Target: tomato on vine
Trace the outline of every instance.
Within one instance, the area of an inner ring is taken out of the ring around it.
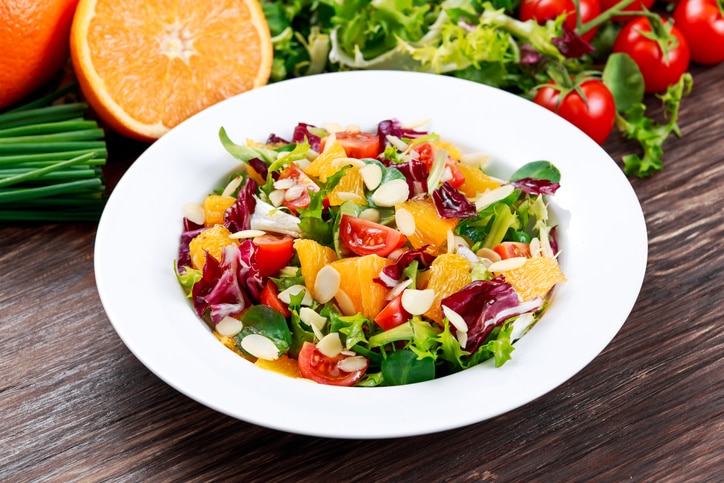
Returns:
[[[658,17],[639,17],[624,26],[614,41],[613,52],[618,53],[626,53],[636,62],[644,79],[646,93],[656,93],[665,91],[669,86],[677,82],[688,69],[690,58],[688,43],[681,31],[670,22],[665,23]]]
[[[572,0],[523,0],[521,4],[519,15],[519,19],[523,21],[534,19],[540,24],[544,24],[548,20],[557,18],[560,15],[566,13],[565,25],[574,32],[576,28],[576,6]],[[582,24],[598,16],[601,11],[601,7],[598,0],[579,0],[579,9]],[[598,28],[594,28],[581,35],[584,40],[589,41],[593,38]]]
[[[602,81],[595,79],[587,79],[568,87],[551,82],[539,88],[533,100],[537,104],[542,106],[556,113],[576,126],[599,144],[604,144],[614,126],[616,111],[615,101],[610,91]]]
[[[654,4],[656,0],[635,0],[621,10],[624,12],[641,12],[645,9],[650,10]],[[605,12],[621,2],[621,0],[599,0],[601,12]],[[625,23],[633,19],[635,16],[627,15],[617,15],[612,18],[613,21]]]
[[[691,60],[704,64],[716,64],[724,61],[724,7],[721,1],[713,0],[680,0],[673,13],[673,18],[676,25],[686,38],[690,49]]]

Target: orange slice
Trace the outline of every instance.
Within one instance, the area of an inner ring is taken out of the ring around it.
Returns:
[[[442,325],[443,314],[442,309],[440,304],[442,299],[460,290],[466,285],[471,282],[471,276],[470,272],[471,264],[466,258],[458,254],[446,253],[437,257],[430,266],[429,273],[426,277],[427,281],[425,288],[434,290],[435,299],[431,307],[424,315]]]
[[[224,99],[268,83],[274,53],[269,28],[258,0],[220,0],[211,2],[191,0],[127,0],[120,5],[116,0],[79,0],[71,31],[71,53],[74,69],[84,96],[102,120],[111,128],[124,135],[147,141],[156,139],[190,116]]]
[[[543,298],[557,283],[566,281],[566,277],[561,270],[557,261],[555,258],[540,257],[528,258],[522,266],[502,273],[506,281],[512,285],[524,301],[530,300],[538,296]]]

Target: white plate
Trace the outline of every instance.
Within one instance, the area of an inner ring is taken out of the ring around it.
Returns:
[[[373,438],[417,435],[460,427],[491,418],[521,406],[554,389],[582,369],[605,348],[625,322],[637,298],[643,279],[647,257],[647,233],[641,208],[627,178],[604,150],[566,121],[520,97],[476,83],[437,75],[402,72],[361,71],[313,76],[269,85],[221,102],[185,121],[148,148],[129,169],[112,193],[98,227],[95,250],[95,274],[102,303],[113,326],[128,348],[155,374],[182,393],[215,410],[258,425],[301,434],[347,438]],[[466,152],[489,152],[491,172],[505,178],[529,160],[550,160],[562,171],[561,187],[550,204],[559,224],[562,267],[569,281],[558,286],[551,307],[539,323],[517,343],[511,360],[499,369],[487,363],[438,380],[400,387],[348,388],[325,386],[286,377],[257,368],[220,344],[195,314],[175,279],[173,268],[182,227],[182,205],[201,200],[238,164],[223,148],[217,134],[223,125],[233,141],[265,140],[271,132],[289,138],[297,122],[355,124],[370,131],[379,121],[393,117],[407,123],[429,118],[427,128],[458,144]]]

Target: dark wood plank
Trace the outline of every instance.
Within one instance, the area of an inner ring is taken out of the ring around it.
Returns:
[[[469,427],[419,437],[367,441],[314,438],[265,429],[221,415],[176,392],[153,375],[127,350],[108,322],[96,292],[92,261],[95,230],[94,224],[14,224],[0,227],[0,449],[0,481],[140,480],[371,481],[719,481],[724,473],[724,340],[722,326],[722,201],[724,197],[724,64],[713,68],[693,67],[695,88],[683,106],[680,121],[684,138],[667,142],[664,171],[644,180],[631,179],[644,211],[650,236],[649,261],[643,288],[632,314],[613,342],[586,368],[562,386],[517,410]],[[146,145],[111,136],[108,176],[112,186]],[[616,160],[636,147],[613,136],[604,147]],[[592,192],[603,198],[617,195],[592,181]],[[430,408],[430,418],[448,408]],[[370,411],[385,411],[384,401]]]

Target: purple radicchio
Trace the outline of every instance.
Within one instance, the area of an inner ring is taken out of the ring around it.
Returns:
[[[427,166],[424,162],[417,160],[411,160],[406,162],[392,165],[404,175],[408,185],[410,193],[410,198],[420,194],[427,193],[428,189],[427,179],[429,175],[429,170]]]
[[[391,119],[389,120],[384,120],[378,123],[377,133],[379,140],[381,151],[387,144],[387,136],[389,135],[401,138],[405,138],[414,139],[428,134],[428,132],[412,130],[414,129],[403,128],[398,119]]]
[[[183,231],[180,238],[179,248],[177,258],[177,265],[179,274],[184,274],[186,271],[185,267],[192,267],[192,263],[189,244],[199,234],[207,228],[205,226],[197,224],[186,218],[184,218],[183,223],[184,224]]]
[[[321,138],[317,135],[312,133],[308,128],[314,128],[315,126],[308,124],[300,122],[298,123],[293,132],[292,141],[294,143],[301,143],[305,141],[309,143],[311,149],[319,153],[320,149]]]
[[[480,347],[493,329],[502,324],[509,318],[537,310],[544,303],[540,297],[521,303],[516,292],[512,286],[504,281],[504,277],[500,276],[489,280],[480,280],[472,282],[459,291],[441,300],[441,305],[451,309],[463,318],[467,325],[467,341],[463,349],[473,353]],[[457,331],[451,324],[451,330],[455,335]]]
[[[283,145],[290,144],[290,142],[283,138],[273,133],[271,133],[268,137],[266,141],[266,144],[271,145]]]
[[[514,187],[523,191],[529,194],[536,195],[544,194],[547,195],[552,195],[557,191],[561,184],[545,179],[527,178],[523,178],[510,182]]]
[[[596,50],[590,44],[572,29],[563,22],[562,27],[563,34],[562,37],[552,39],[552,42],[566,58],[579,58]]]
[[[386,266],[381,271],[379,277],[374,279],[374,281],[388,288],[392,288],[400,282],[403,276],[403,272],[409,264],[416,260],[421,268],[428,268],[435,259],[434,255],[426,251],[427,245],[417,249],[409,250],[401,254],[394,263]]]
[[[208,309],[211,321],[216,324],[225,317],[238,315],[247,307],[258,302],[263,285],[263,279],[256,266],[256,257],[257,249],[251,240],[246,239],[240,246],[233,244],[224,247],[221,263],[208,253],[202,273],[202,278],[192,287],[192,300],[197,313],[201,318]]]
[[[437,189],[433,191],[432,197],[434,205],[439,216],[444,219],[455,218],[466,218],[473,217],[477,215],[476,207],[466,198],[464,194],[455,189],[450,183],[446,181]]]
[[[254,198],[257,188],[257,184],[252,178],[247,178],[244,184],[241,188],[238,194],[237,200],[228,208],[224,214],[224,226],[229,229],[232,233],[249,229],[251,219],[256,207],[256,199]]]

